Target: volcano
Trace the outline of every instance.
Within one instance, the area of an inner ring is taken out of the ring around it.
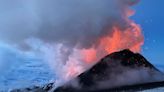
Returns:
[[[41,88],[38,87],[39,90],[43,90],[46,92],[51,90],[52,91],[53,89],[53,92],[102,92],[129,91],[149,89],[161,86],[164,86],[164,82],[161,82],[164,77],[163,78],[163,73],[161,72],[156,68],[149,62],[140,54],[138,53],[134,53],[127,49],[117,52],[115,52],[106,56],[103,58],[96,64],[88,70],[78,76],[74,79],[70,81],[62,86],[59,87],[54,90],[53,87],[54,84],[52,83],[45,86]]]

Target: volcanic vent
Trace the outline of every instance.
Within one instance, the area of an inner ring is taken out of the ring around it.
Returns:
[[[134,53],[129,50],[124,50],[122,51],[113,53],[108,55],[102,59],[101,58],[100,62],[87,71],[81,74],[75,79],[64,85],[56,89],[54,92],[85,92],[98,90],[115,88],[123,86],[139,84],[153,82],[162,80],[163,74],[150,63],[141,55],[137,53]]]

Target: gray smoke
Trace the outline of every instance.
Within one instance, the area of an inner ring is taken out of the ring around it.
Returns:
[[[62,80],[69,80],[79,74],[90,66],[84,63],[86,57],[91,55],[86,54],[86,52],[89,52],[101,54],[96,56],[99,57],[91,61],[96,61],[107,53],[103,53],[105,49],[101,49],[100,42],[98,42],[101,38],[106,37],[112,37],[113,33],[113,28],[116,27],[120,29],[120,31],[130,30],[131,35],[124,39],[127,40],[121,44],[121,49],[139,46],[140,48],[140,43],[144,41],[141,32],[139,35],[133,36],[137,30],[132,24],[135,23],[129,19],[129,15],[133,13],[130,7],[138,2],[140,0],[25,0],[0,0],[0,13],[1,11],[0,20],[0,41],[6,44],[8,44],[23,51],[28,50],[39,53],[39,55],[43,56],[45,60],[55,72],[57,77]],[[128,37],[132,40],[127,41]],[[124,38],[124,34],[122,37]],[[127,42],[129,42],[127,46]]]
[[[26,1],[16,0],[15,1],[9,0],[1,0],[0,3],[1,3],[1,7],[0,12],[1,10],[0,37],[1,41],[7,42],[15,44],[19,44],[21,45],[26,40],[30,38],[36,38],[48,43],[61,43],[68,46],[82,48],[89,48],[96,43],[97,40],[101,37],[106,35],[110,33],[112,29],[112,27],[117,26],[122,29],[126,29],[127,27],[131,27],[131,26],[128,21],[127,11],[132,4],[138,1],[139,0],[82,0],[68,0],[70,1],[62,0],[30,0]]]

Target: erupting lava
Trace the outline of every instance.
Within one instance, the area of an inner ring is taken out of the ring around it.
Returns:
[[[134,5],[140,0],[33,0],[25,0],[28,2],[16,2],[14,6],[10,7],[12,11],[7,12],[3,12],[3,15],[9,15],[8,17],[4,17],[2,25],[0,27],[1,28],[0,35],[0,42],[11,45],[11,47],[20,49],[20,51],[29,50],[29,52],[41,58],[46,61],[55,73],[56,79],[63,80],[69,80],[83,72],[88,69],[100,60],[100,59],[109,54],[123,49],[129,49],[134,52],[139,52],[144,41],[141,29],[136,23],[129,18],[131,16],[135,13],[130,7]],[[16,14],[24,14],[20,17]],[[20,11],[19,6],[23,6]]]
[[[83,54],[84,58],[83,56],[84,60],[84,62],[85,60],[87,64],[88,62],[88,64],[93,62],[93,60],[94,62],[97,56],[97,53],[95,49],[91,48],[92,49],[86,49],[82,50],[82,52],[84,55]]]
[[[132,23],[130,28],[125,29],[127,30],[121,31],[120,30],[120,29],[116,27],[113,28],[113,33],[111,37],[109,35],[109,37],[107,36],[100,39],[100,47],[104,49],[107,53],[108,54],[124,49],[129,49],[134,52],[140,52],[141,47],[143,43],[143,37],[140,29],[139,26],[133,23]]]
[[[116,26],[114,26],[110,32],[110,33],[105,36],[100,37],[100,39],[96,41],[96,46],[92,46],[92,48],[79,50],[80,55],[81,59],[80,61],[82,61],[88,66],[95,64],[100,59],[106,55],[111,53],[119,51],[125,49],[129,49],[134,52],[140,52],[142,46],[144,42],[144,38],[142,34],[142,32],[140,26],[135,23],[131,20],[128,19],[129,24],[130,26],[124,29],[122,29]],[[80,71],[76,70],[77,66],[74,66],[74,67],[69,67],[71,71],[68,72],[72,75],[70,76],[73,76],[75,72],[76,73],[81,74],[79,73],[83,71]],[[73,71],[72,72],[72,68],[75,70]]]
[[[131,16],[136,13],[130,8],[130,7],[138,2],[138,0],[101,0],[103,1],[98,0],[90,1],[86,0],[82,1],[75,1],[77,0],[73,1],[71,5],[63,2],[63,6],[64,5],[68,6],[62,9],[61,13],[64,17],[65,18],[61,17],[61,22],[57,23],[53,26],[52,27],[53,31],[52,29],[46,36],[47,31],[41,31],[40,35],[37,37],[39,37],[45,41],[50,43],[52,42],[57,43],[57,44],[58,49],[55,51],[58,51],[57,56],[58,54],[57,59],[52,59],[49,61],[53,60],[56,61],[55,64],[56,65],[62,61],[65,62],[60,64],[62,66],[57,66],[57,69],[55,66],[55,70],[61,70],[65,72],[60,75],[59,74],[59,78],[64,77],[65,80],[69,80],[78,75],[92,66],[103,57],[111,53],[119,51],[125,49],[129,49],[134,52],[140,52],[141,48],[143,44],[144,40],[140,26],[133,21],[129,18]],[[77,4],[81,5],[76,9],[72,5],[76,5]],[[59,19],[58,17],[53,19],[55,20],[55,21]],[[48,26],[45,26],[45,28],[49,28],[49,24]],[[58,43],[62,44],[58,46]]]
[[[144,39],[142,33],[141,34],[141,29],[138,25],[133,22],[131,22],[131,27],[126,28],[128,29],[122,30],[121,29],[117,27],[113,27],[112,34],[110,34],[104,37],[100,38],[98,42],[98,46],[96,46],[90,49],[86,49],[81,51],[82,54],[85,62],[88,63],[93,63],[97,61],[99,59],[105,55],[118,51],[125,49],[129,49],[134,52],[140,52],[141,48],[141,47],[143,44]]]

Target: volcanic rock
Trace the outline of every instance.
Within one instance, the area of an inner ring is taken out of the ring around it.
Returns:
[[[53,82],[43,87],[40,87],[36,92],[83,92],[107,92],[134,91],[142,90],[147,89],[164,86],[164,81],[161,80],[164,79],[163,74],[162,72],[161,72],[156,68],[149,62],[140,54],[138,53],[134,53],[127,49],[122,51],[113,53],[108,55],[103,58],[95,65],[88,70],[78,76],[74,79],[64,85],[59,87],[54,90]],[[11,91],[14,92],[28,92],[30,91]],[[32,89],[31,88],[30,92],[35,92]]]
[[[161,72],[156,68],[149,62],[140,54],[138,53],[134,53],[127,49],[122,51],[113,53],[108,55],[100,60],[100,62],[95,65],[87,71],[79,75],[77,78],[61,87],[57,88],[54,92],[102,92],[97,90],[117,88],[125,86],[134,85],[152,82],[159,81],[161,81],[163,77],[163,73]],[[77,81],[76,82],[76,83],[73,82]]]

